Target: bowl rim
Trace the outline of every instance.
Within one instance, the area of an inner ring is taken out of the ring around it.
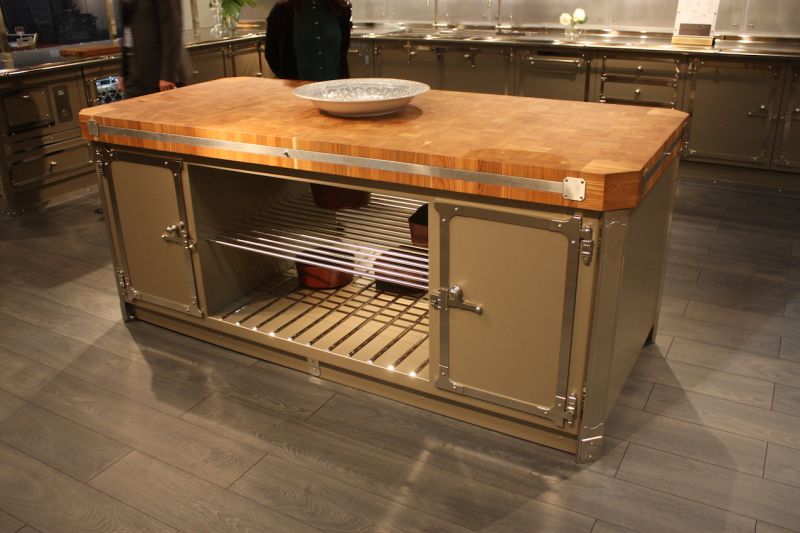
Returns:
[[[421,82],[396,78],[349,78],[345,79],[340,79],[308,83],[295,88],[293,92],[296,97],[316,102],[333,103],[360,103],[364,104],[372,102],[387,102],[413,98],[421,95],[431,90],[429,85]],[[406,86],[414,90],[405,95],[366,100],[362,99],[338,99],[324,98],[303,93],[311,87],[341,86],[365,81],[368,82],[381,82]]]

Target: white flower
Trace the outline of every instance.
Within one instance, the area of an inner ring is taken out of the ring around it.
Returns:
[[[581,24],[585,23],[587,19],[586,14],[584,10],[580,8],[576,8],[573,13],[572,18],[573,19],[575,23]]]
[[[573,20],[571,15],[565,12],[560,15],[559,21],[561,25],[567,26],[572,24]]]

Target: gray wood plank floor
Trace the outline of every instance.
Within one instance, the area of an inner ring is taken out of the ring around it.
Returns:
[[[0,533],[140,531],[297,531],[692,532],[800,533],[800,196],[686,181],[679,185],[658,341],[644,350],[608,421],[605,454],[594,464],[576,465],[572,456],[297,373],[142,323],[121,321],[102,217],[93,212],[97,198],[90,196],[37,213],[0,221]]]

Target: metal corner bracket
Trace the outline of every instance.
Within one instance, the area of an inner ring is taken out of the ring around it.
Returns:
[[[574,201],[582,201],[585,199],[586,191],[586,184],[585,179],[573,177],[565,177],[563,180],[563,195],[564,199]]]
[[[99,136],[100,132],[98,125],[96,121],[92,119],[91,119],[87,121],[87,126],[88,132],[91,136],[95,137]]]

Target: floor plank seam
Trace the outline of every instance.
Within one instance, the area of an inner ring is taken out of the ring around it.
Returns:
[[[689,366],[699,369],[709,370],[714,373],[728,376],[732,376],[765,383],[772,384],[774,390],[774,384],[778,382],[762,377],[756,377],[751,374],[733,372],[731,371],[683,360],[672,358],[667,353],[663,359],[671,362]],[[746,352],[747,356],[756,357],[760,357],[768,361],[777,361],[781,358],[761,355],[761,356]],[[684,339],[680,339],[689,342],[697,342],[690,339]],[[728,348],[711,344],[713,346],[724,349]],[[784,384],[790,387],[795,387],[798,385]],[[636,379],[647,381],[638,377]],[[792,361],[786,361],[789,363],[795,363]],[[800,369],[800,363],[796,363],[798,366]],[[735,402],[739,404],[744,402]]]
[[[670,492],[632,481],[624,479],[619,479],[619,482],[626,483],[632,486],[642,488],[679,499],[693,504],[702,506],[750,520],[756,521],[759,520],[755,517],[714,505],[684,497],[678,494],[674,494]]]
[[[91,482],[97,477],[109,469],[123,459],[127,457],[136,451],[140,451],[131,446],[126,445],[131,449],[126,453],[117,458],[109,464],[104,467],[97,472],[85,481],[86,484],[91,486]]]
[[[758,439],[746,434],[736,432],[712,426],[707,426],[701,423],[691,421],[659,412],[648,410],[646,405],[644,411],[650,414],[693,425],[703,428],[711,429],[716,432],[726,433],[740,437],[744,437],[754,441],[766,443],[771,443],[771,441]],[[800,451],[800,448],[790,448],[792,449]],[[677,390],[683,390],[682,388]]]
[[[129,397],[121,394],[115,390],[87,380],[80,376],[66,371],[70,365],[65,366],[64,369],[59,369],[37,361],[23,354],[9,350],[9,353],[22,357],[36,364],[55,370],[60,374],[63,374],[90,386],[114,395],[119,398],[136,404],[158,412],[176,419],[181,419],[182,414],[178,416],[173,412],[169,412],[154,406]],[[119,357],[125,361],[136,364],[135,362],[112,353],[113,352],[105,352],[114,357]],[[170,377],[174,380],[179,380],[180,378]]]
[[[226,490],[230,491],[232,486],[244,477],[248,473],[254,469],[260,462],[270,455],[269,452],[263,450],[259,450],[262,454],[250,467],[246,469],[230,483],[226,486],[222,487]]]
[[[625,449],[623,453],[622,457],[616,467],[615,470],[613,477],[615,479],[619,479],[618,476],[620,468],[624,461],[628,451],[630,448],[631,441],[627,440],[629,441],[625,441]]]
[[[689,388],[686,388],[657,381],[651,381],[644,377],[636,375],[635,377],[632,372],[632,377],[644,382],[686,392],[688,392],[709,398],[729,402],[734,404],[762,410],[766,412],[777,412],[766,408],[757,406],[752,403],[747,403],[743,401],[739,401],[732,399]],[[794,415],[787,413],[779,413],[786,415],[800,418],[800,415]],[[705,370],[709,370],[706,367],[691,365]],[[759,381],[763,381],[764,383],[773,384],[773,382],[762,380],[756,380]],[[735,374],[727,374],[738,377],[742,377]],[[645,404],[645,409],[646,411],[647,404]],[[683,364],[691,364],[680,362]],[[651,390],[648,400],[652,392]],[[757,378],[750,378],[755,380]]]
[[[136,449],[134,447],[104,433],[99,432],[92,428],[74,420],[66,417],[57,412],[50,409],[36,402],[31,399],[27,399],[4,388],[0,387],[0,391],[16,398],[23,402],[28,403],[48,413],[53,416],[63,419],[85,430],[101,436],[117,444],[133,449]]]
[[[183,417],[189,413],[214,395],[220,392],[217,390],[213,390],[209,389],[209,394],[198,401],[193,405],[176,417],[180,419],[190,423],[190,422]],[[184,383],[192,383],[188,380],[185,380]],[[181,379],[176,377],[173,379]]]
[[[310,414],[302,420],[305,422],[309,421],[309,420],[328,404],[333,398],[339,394],[338,392],[333,392],[331,396],[321,405]]]

